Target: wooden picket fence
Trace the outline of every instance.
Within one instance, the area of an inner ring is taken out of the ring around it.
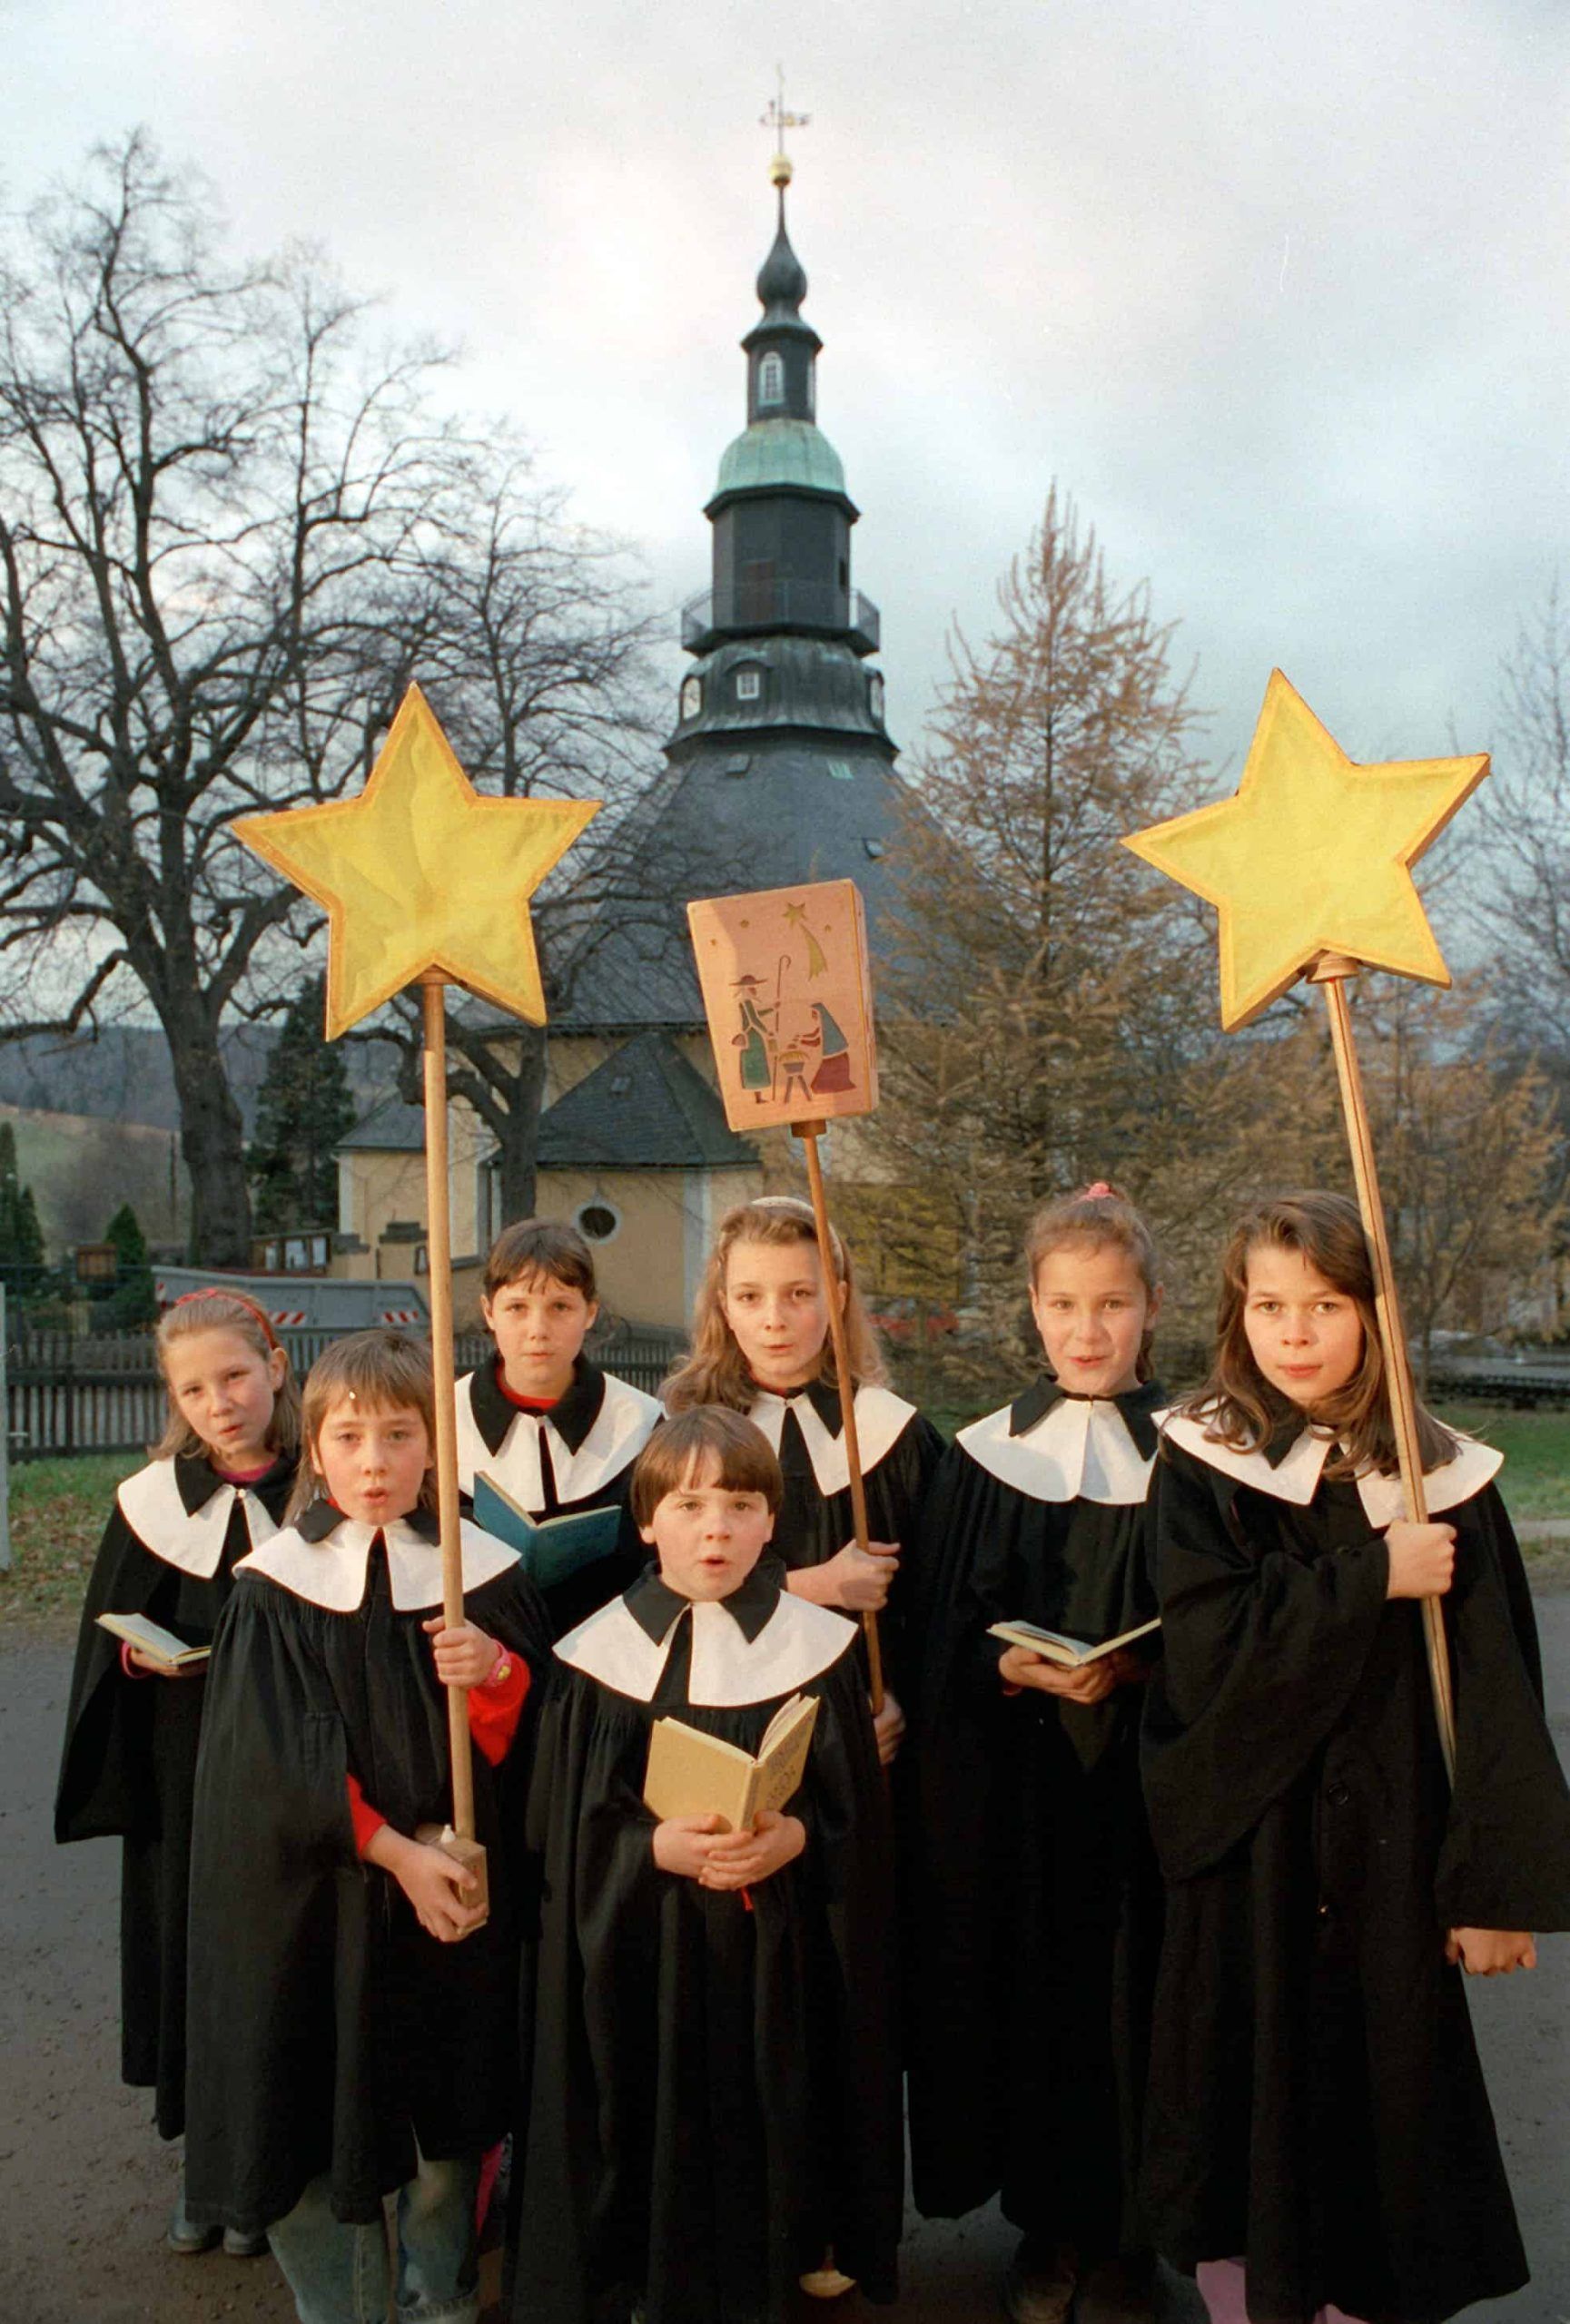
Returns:
[[[92,1452],[122,1452],[143,1449],[163,1434],[167,1408],[150,1333],[133,1332],[85,1335],[63,1332],[15,1333],[6,1349],[5,1384],[6,1423],[11,1457],[18,1462]],[[679,1334],[659,1329],[620,1326],[596,1336],[591,1352],[605,1367],[651,1393],[657,1389],[681,1344]],[[329,1329],[285,1326],[279,1333],[301,1379],[328,1344],[345,1334]],[[487,1360],[492,1344],[485,1334],[459,1334],[454,1350],[459,1373]]]

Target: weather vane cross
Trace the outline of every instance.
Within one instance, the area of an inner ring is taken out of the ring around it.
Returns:
[[[782,188],[791,181],[793,166],[785,148],[785,133],[790,129],[810,125],[811,114],[788,111],[785,102],[785,77],[783,64],[776,66],[776,93],[760,117],[760,124],[774,131],[777,141],[776,150],[771,161],[771,182]]]

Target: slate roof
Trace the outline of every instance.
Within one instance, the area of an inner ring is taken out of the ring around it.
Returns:
[[[722,749],[711,742],[674,769],[638,856],[647,869],[646,901],[632,898],[611,908],[586,946],[551,1021],[555,1033],[631,1031],[643,1027],[701,1028],[704,1020],[685,911],[686,899],[847,877],[854,879],[866,906],[870,940],[876,957],[882,912],[893,900],[884,858],[898,815],[900,786],[883,749],[852,739],[830,744],[759,740],[753,748]]]
[[[538,1161],[539,1169],[746,1168],[758,1160],[755,1147],[728,1128],[718,1095],[666,1035],[647,1030],[628,1041],[546,1110],[540,1120]]]
[[[380,1102],[353,1126],[340,1142],[334,1151],[423,1151],[425,1134],[424,1108],[394,1098]]]

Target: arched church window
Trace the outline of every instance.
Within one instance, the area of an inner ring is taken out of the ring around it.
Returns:
[[[771,350],[764,355],[759,365],[758,382],[758,399],[761,408],[782,403],[785,398],[785,369],[783,358],[777,351]]]
[[[884,711],[884,680],[881,674],[873,671],[868,677],[868,696],[870,712],[874,717],[881,719]]]
[[[702,708],[702,681],[695,675],[685,678],[680,690],[680,713],[683,722],[689,721],[698,716]]]

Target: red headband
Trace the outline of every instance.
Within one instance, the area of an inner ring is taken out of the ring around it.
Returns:
[[[229,1300],[245,1308],[254,1316],[262,1330],[270,1349],[278,1351],[281,1344],[277,1336],[271,1320],[260,1305],[247,1295],[224,1286],[210,1285],[182,1295],[172,1305],[175,1307],[208,1299],[220,1298]]]

